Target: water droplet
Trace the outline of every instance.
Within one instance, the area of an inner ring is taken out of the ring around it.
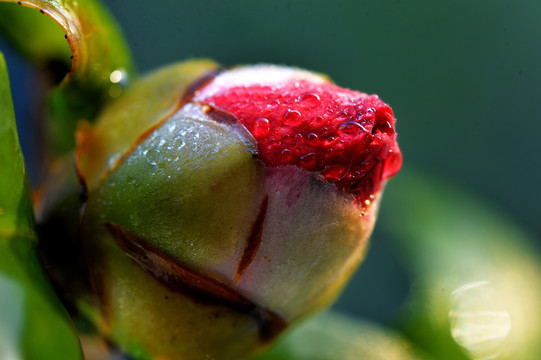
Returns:
[[[302,115],[298,110],[288,109],[284,114],[282,118],[282,123],[289,126],[294,125],[299,125],[302,120]]]
[[[280,105],[280,101],[278,100],[271,100],[266,106],[266,107],[271,109],[276,107]]]
[[[369,131],[360,124],[354,121],[346,121],[340,125],[338,130],[340,134],[347,136],[354,137],[355,137],[359,135],[363,132]]]
[[[291,150],[287,149],[283,149],[280,153],[280,158],[281,162],[286,163],[290,162],[293,158],[293,154]]]
[[[270,130],[270,124],[268,119],[264,118],[258,118],[253,124],[253,133],[254,137],[259,138],[264,137],[268,135]]]
[[[386,134],[390,136],[394,133],[393,127],[389,121],[379,121],[379,118],[378,120],[372,129],[372,134],[374,135],[379,132],[380,133]]]
[[[312,152],[300,157],[299,162],[300,165],[304,168],[309,170],[313,168],[315,168],[314,167],[316,163],[316,153],[314,153]]]
[[[366,111],[364,115],[363,116],[364,119],[369,120],[373,120],[375,116],[376,112],[376,109],[373,107],[369,107]]]
[[[324,145],[327,147],[331,146],[337,139],[337,137],[333,136],[331,136],[326,139],[325,138]],[[331,147],[326,150],[329,152],[333,151],[333,148]]]
[[[327,165],[323,171],[322,172],[323,176],[329,181],[332,182],[340,180],[346,173],[346,170],[344,166],[340,165]]]
[[[350,115],[349,114],[347,111],[348,110],[342,109],[338,114],[338,118],[344,119],[349,118]]]
[[[319,137],[317,134],[313,133],[309,133],[306,138],[307,139],[307,143],[312,146],[317,146],[319,143]]]
[[[183,138],[182,140],[181,138],[180,143],[177,148],[177,150],[181,150],[184,146],[185,148],[186,143]]]
[[[146,152],[145,157],[147,161],[150,165],[155,166],[157,165],[160,159],[160,152],[155,149],[151,149]]]
[[[300,103],[302,107],[309,108],[314,108],[320,105],[321,101],[319,95],[311,92],[307,92],[307,93],[302,94],[297,97],[296,101]]]

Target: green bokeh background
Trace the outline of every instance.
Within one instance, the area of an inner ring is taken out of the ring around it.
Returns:
[[[210,57],[226,65],[267,62],[299,66],[328,74],[338,85],[378,94],[392,106],[398,119],[399,142],[403,151],[406,166],[432,172],[475,194],[541,239],[540,209],[541,143],[538,139],[541,129],[541,2],[533,0],[516,1],[486,0],[425,0],[331,1],[233,0],[165,1],[155,2],[108,0],[107,4],[124,29],[140,71],[147,72],[157,67],[191,57]],[[387,322],[392,320],[408,293],[409,282],[397,258],[381,233],[376,229],[371,250],[365,263],[337,306],[359,316]],[[21,60],[9,53],[7,59],[11,74],[17,115],[22,119],[38,109],[25,106],[36,93],[30,82],[38,74],[27,68],[20,68]],[[27,149],[33,142],[32,137],[22,137]]]

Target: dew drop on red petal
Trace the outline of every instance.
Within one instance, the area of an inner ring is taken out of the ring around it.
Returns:
[[[315,146],[319,145],[319,137],[317,134],[313,133],[309,133],[306,138],[306,141],[308,145]]]
[[[339,126],[338,130],[341,135],[352,137],[356,137],[360,135],[361,133],[366,132],[367,132],[367,129],[365,128],[360,124],[354,121],[345,121]]]
[[[280,160],[284,163],[289,163],[293,158],[293,153],[291,150],[287,149],[283,149],[280,153]]]
[[[314,108],[320,105],[321,101],[321,99],[319,95],[311,92],[307,92],[298,96],[296,100],[302,107],[309,108]]]
[[[338,114],[338,118],[344,119],[349,118],[349,114],[346,109],[345,111],[344,108],[342,111],[341,109],[339,113]]]
[[[324,146],[327,148],[327,152],[332,152],[334,149],[331,147],[333,144],[337,139],[337,137],[333,136],[331,136],[329,137],[323,141]]]
[[[253,124],[253,129],[252,134],[253,132],[254,137],[259,138],[264,137],[268,135],[270,131],[270,124],[268,119],[264,118],[258,118]]]
[[[309,170],[313,169],[316,163],[316,153],[314,153],[312,152],[300,157],[299,162],[300,165],[304,168],[308,170]]]
[[[322,172],[323,175],[328,181],[333,182],[340,180],[346,173],[346,170],[344,166],[340,165],[329,165],[325,167],[325,168]]]
[[[288,109],[284,114],[282,118],[282,122],[284,125],[291,126],[299,125],[302,121],[302,115],[298,110]]]
[[[266,106],[267,108],[271,109],[275,108],[280,105],[280,101],[275,99],[276,100],[271,100]]]
[[[373,120],[375,116],[376,112],[376,109],[373,107],[369,107],[366,111],[363,117],[364,119],[369,120]]]
[[[372,130],[372,134],[376,134],[377,132],[386,134],[391,135],[394,133],[393,127],[389,121],[384,120],[382,121],[377,121]]]

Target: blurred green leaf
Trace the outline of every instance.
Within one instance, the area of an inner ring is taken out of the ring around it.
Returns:
[[[98,1],[56,0],[30,0],[22,1],[0,0],[14,4],[1,4],[0,30],[6,37],[21,53],[56,77],[62,77],[71,66],[71,71],[50,97],[50,137],[57,153],[64,153],[74,148],[75,141],[74,137],[77,121],[84,120],[92,121],[100,109],[110,100],[120,95],[124,87],[135,73],[132,59],[121,32],[116,23],[105,8]],[[34,12],[18,8],[17,4],[38,10]],[[66,40],[72,52],[71,60]],[[48,20],[43,14],[55,21]],[[59,31],[58,24],[63,33]]]
[[[382,208],[380,228],[389,232],[398,247],[400,255],[411,272],[413,286],[410,301],[402,319],[403,327],[412,340],[438,359],[486,359],[496,357],[500,359],[541,359],[540,339],[541,335],[541,309],[539,301],[541,297],[541,264],[538,252],[531,247],[532,239],[512,225],[510,221],[489,208],[473,195],[457,189],[428,175],[404,170],[391,184],[386,191]]]
[[[64,33],[61,27],[59,26],[50,18],[33,9],[12,4],[0,4],[0,8],[2,12],[0,19],[0,30],[2,34],[14,47],[20,54],[26,58],[33,64],[42,68],[46,68],[52,65],[51,62],[56,62],[65,69],[69,70],[71,51],[68,43],[64,37]]]
[[[269,351],[253,359],[254,360],[356,360],[360,359],[367,360],[384,360],[395,359],[406,360],[421,359],[411,345],[395,332],[382,326],[366,322],[357,321],[334,312],[328,312],[309,320],[294,329],[282,339]]]
[[[78,340],[65,312],[50,286],[37,257],[37,243],[32,208],[23,160],[19,145],[5,61],[0,52],[0,163],[3,167],[0,176],[0,359],[58,359],[60,355],[67,359],[81,359]]]

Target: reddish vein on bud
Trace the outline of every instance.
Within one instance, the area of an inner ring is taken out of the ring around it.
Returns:
[[[194,99],[211,105],[234,115],[251,133],[257,141],[259,157],[264,164],[272,167],[291,165],[321,174],[326,181],[334,183],[339,190],[354,196],[356,203],[367,203],[381,187],[383,182],[397,173],[401,166],[402,158],[396,139],[395,121],[392,109],[376,96],[338,87],[322,77],[300,70],[275,66],[260,65],[234,69],[219,75],[196,92]]]

